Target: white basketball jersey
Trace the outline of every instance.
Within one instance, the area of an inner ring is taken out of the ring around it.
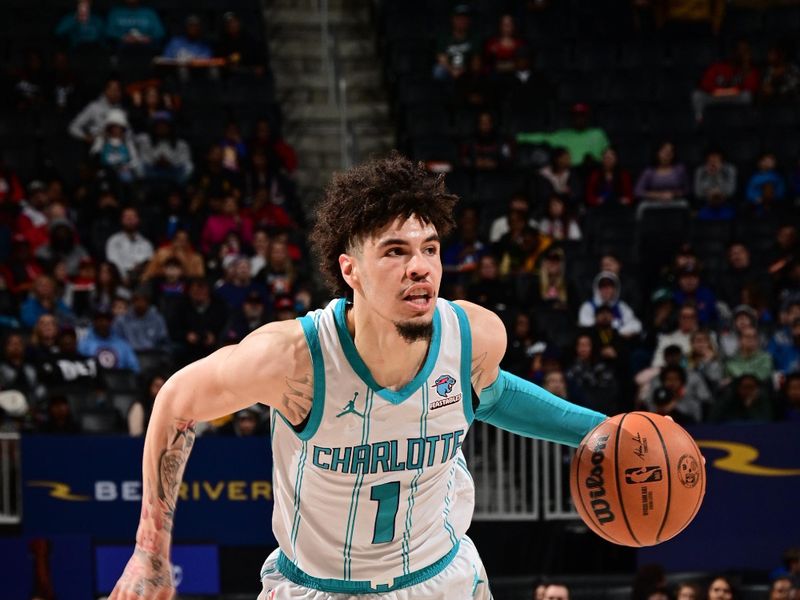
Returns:
[[[471,520],[474,506],[474,488],[460,448],[473,417],[470,380],[471,338],[464,310],[445,300],[438,299],[433,321],[433,333],[427,359],[416,377],[399,391],[384,389],[376,383],[363,362],[346,327],[344,298],[300,318],[312,356],[314,380],[314,402],[308,421],[300,433],[273,410],[272,432],[274,497],[273,529],[282,553],[277,565],[283,574],[309,587],[347,593],[380,591],[421,581],[438,573],[453,558]]]

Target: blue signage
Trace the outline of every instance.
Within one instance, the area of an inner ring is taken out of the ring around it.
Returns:
[[[213,545],[176,545],[172,547],[171,557],[173,580],[178,594],[218,595],[220,591],[218,549]],[[95,559],[97,592],[104,594],[110,593],[123,571],[133,552],[133,545],[119,546],[101,546],[96,546]]]
[[[800,537],[800,521],[797,517],[796,499],[800,496],[800,423],[774,423],[718,426],[697,426],[689,429],[706,459],[707,489],[703,505],[693,522],[673,539],[656,546],[638,550],[639,564],[660,563],[668,570],[681,571],[744,569],[765,570],[779,566],[783,551],[798,544]]]
[[[134,539],[140,514],[142,487],[141,483],[142,439],[115,437],[26,436],[22,438],[23,527],[25,534],[88,534],[99,540],[128,543]],[[195,542],[234,545],[275,545],[271,529],[273,503],[271,454],[268,440],[261,438],[198,437],[186,468],[175,520],[174,538],[176,542]]]

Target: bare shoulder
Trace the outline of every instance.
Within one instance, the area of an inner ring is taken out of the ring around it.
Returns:
[[[476,304],[465,301],[456,301],[455,303],[465,310],[470,326],[472,341],[472,385],[479,390],[491,384],[497,376],[499,365],[505,353],[507,342],[507,335],[505,326],[497,314]]]

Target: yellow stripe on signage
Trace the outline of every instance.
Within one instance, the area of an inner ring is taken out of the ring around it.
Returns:
[[[758,451],[755,447],[745,444],[735,442],[714,440],[698,440],[697,445],[702,448],[726,451],[727,455],[714,460],[712,464],[717,468],[735,473],[747,475],[769,477],[800,476],[800,469],[776,468],[754,464],[759,455]]]
[[[49,496],[62,500],[73,501],[88,501],[92,499],[88,496],[72,494],[69,485],[64,483],[52,481],[40,481],[28,481],[26,485],[33,487],[41,487],[50,488]]]

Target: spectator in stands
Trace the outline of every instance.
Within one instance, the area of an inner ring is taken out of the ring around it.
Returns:
[[[578,165],[582,165],[585,161],[594,162],[601,162],[603,153],[610,144],[608,137],[603,129],[589,126],[591,110],[588,104],[578,103],[571,106],[572,127],[555,131],[551,133],[519,133],[516,139],[518,143],[540,144],[544,143],[554,147],[562,147],[567,149]]]
[[[47,93],[51,85],[51,78],[46,69],[42,52],[36,49],[28,49],[25,54],[23,65],[11,73],[12,83],[11,88],[14,93],[13,99],[15,107],[18,112],[24,112],[30,110],[40,111],[45,106]]]
[[[55,109],[60,113],[74,113],[74,104],[79,96],[81,83],[79,75],[71,66],[69,57],[66,52],[58,50],[54,52],[52,59],[52,70],[51,72],[52,84],[50,91],[50,99],[53,103]]]
[[[216,429],[217,435],[228,436],[243,437],[260,436],[266,434],[266,429],[260,419],[260,411],[257,406],[253,406],[240,410],[235,414],[233,419]]]
[[[188,232],[184,229],[178,229],[172,240],[164,244],[156,250],[144,271],[142,275],[142,280],[165,276],[166,263],[171,260],[177,260],[181,266],[183,275],[189,278],[202,277],[206,274],[203,258],[192,246]]]
[[[266,305],[263,293],[253,289],[248,293],[240,307],[233,311],[224,332],[223,337],[224,343],[239,343],[243,338],[269,321]]]
[[[715,398],[709,417],[710,422],[743,421],[771,421],[774,416],[774,409],[772,401],[758,378],[752,374],[746,373],[737,377],[729,387],[725,393]],[[731,598],[731,595],[716,595],[712,593],[716,580],[709,589],[709,598]]]
[[[487,249],[479,234],[479,213],[476,207],[467,207],[462,210],[458,220],[458,226],[456,230],[456,238],[446,245],[442,254],[442,261],[443,269],[449,280],[465,282],[466,278],[474,274],[478,267],[478,262]]]
[[[72,49],[83,45],[96,46],[103,44],[105,36],[105,23],[103,18],[92,12],[90,0],[77,0],[75,11],[62,17],[57,26],[55,32],[56,36],[65,40]]]
[[[543,598],[545,600],[570,600],[569,590],[566,585],[558,583],[553,583],[546,586]]]
[[[43,314],[53,314],[60,323],[71,323],[75,317],[62,300],[57,297],[57,291],[54,279],[48,275],[40,275],[34,280],[29,297],[22,304],[20,310],[20,319],[24,327],[31,329]]]
[[[210,46],[203,38],[202,22],[199,16],[192,14],[185,19],[185,30],[183,35],[177,35],[172,37],[167,44],[163,52],[163,57],[181,62],[189,62],[200,59],[210,59],[212,56],[212,51]]]
[[[286,321],[295,319],[298,315],[296,304],[291,295],[286,294],[276,297],[273,305],[274,311],[274,321]]]
[[[540,168],[538,173],[544,184],[544,191],[543,196],[548,197],[553,194],[557,194],[562,196],[571,200],[575,199],[578,192],[578,184],[575,172],[572,168],[572,159],[568,149],[561,147],[552,149],[550,164]]]
[[[26,359],[26,350],[23,336],[19,333],[11,333],[5,339],[3,346],[3,355],[0,361],[0,390],[17,390],[25,395],[29,405],[33,405],[44,397],[46,388],[40,383],[37,368],[37,364],[30,362]]]
[[[787,576],[783,577],[779,577],[773,580],[770,589],[768,600],[790,600],[790,594],[792,590],[792,579]]]
[[[290,174],[294,172],[298,165],[296,153],[293,147],[274,131],[269,119],[262,117],[255,122],[254,134],[248,144],[248,153],[253,157],[257,148],[266,153],[266,157],[273,157],[277,159],[277,163],[285,171]],[[276,161],[268,159],[268,163],[275,163]]]
[[[461,152],[462,165],[467,168],[471,168],[477,171],[495,171],[500,170],[508,166],[512,158],[512,148],[510,142],[503,136],[496,131],[492,114],[486,111],[481,111],[477,117],[477,131],[475,137],[462,145]]]
[[[107,261],[102,261],[97,266],[95,283],[93,294],[91,300],[92,306],[110,309],[113,302],[119,296],[129,297],[129,292],[122,283],[121,277],[118,269],[114,263]]]
[[[265,283],[270,294],[274,297],[283,294],[291,294],[302,277],[297,266],[292,259],[289,251],[289,247],[286,241],[276,236],[271,242],[267,264],[257,275],[257,280]]]
[[[590,334],[584,333],[578,336],[575,343],[575,359],[566,374],[568,383],[576,390],[577,396],[574,401],[583,406],[609,414],[617,414],[619,384],[615,376],[614,370],[598,354]]]
[[[535,339],[530,316],[527,312],[518,312],[513,321],[513,327],[509,329],[509,337],[506,351],[502,363],[502,368],[521,377],[526,377],[532,356],[541,353],[544,349],[544,343]]]
[[[533,280],[531,294],[534,305],[551,310],[568,311],[571,306],[570,301],[575,297],[566,277],[565,255],[563,249],[551,246],[543,254],[538,274]]]
[[[199,199],[193,202],[206,202],[213,207],[221,207],[223,199],[229,195],[241,195],[242,181],[239,174],[224,168],[223,161],[224,153],[221,145],[215,144],[209,148],[206,158],[206,163],[203,168],[196,173],[194,184],[191,188],[195,195],[199,195]]]
[[[139,6],[139,0],[124,0],[124,5],[114,6],[108,14],[106,24],[106,36],[122,48],[127,47],[148,47],[154,49],[161,44],[165,34],[164,28],[158,15],[152,8]]]
[[[760,340],[758,332],[755,328],[750,327],[743,330],[739,337],[739,347],[735,355],[725,360],[725,372],[727,377],[734,378],[747,374],[755,376],[761,382],[769,381],[772,377],[773,367],[772,356],[760,348]]]
[[[800,372],[795,372],[787,375],[783,381],[782,390],[783,409],[785,410],[784,418],[789,421],[800,422]],[[794,579],[798,579],[798,575],[795,571],[792,575]]]
[[[509,232],[505,234],[495,246],[494,251],[500,260],[500,272],[501,276],[516,275],[524,273],[535,273],[537,269],[539,258],[553,241],[547,236],[540,234],[538,226],[526,225],[521,214],[512,212],[509,216]]]
[[[542,583],[535,586],[533,600],[544,600],[544,596],[547,586],[546,584]]]
[[[697,217],[701,220],[716,221],[731,221],[735,216],[735,210],[730,202],[733,198],[736,191],[737,172],[735,166],[725,161],[721,151],[715,147],[707,151],[705,163],[696,168],[694,178],[694,193],[698,201],[702,203]]]
[[[252,68],[257,75],[262,76],[266,70],[266,49],[258,44],[243,28],[239,16],[229,11],[223,14],[223,22],[222,31],[216,46],[215,55],[225,59],[229,69],[235,70],[245,67]]]
[[[791,323],[790,330],[790,343],[780,343],[776,340],[783,340],[782,332],[777,332],[770,342],[769,347],[770,354],[773,359],[776,371],[784,374],[800,372],[800,318],[795,318]]]
[[[489,242],[496,243],[500,241],[502,237],[510,231],[510,222],[518,217],[523,224],[527,222],[530,227],[538,227],[538,223],[530,216],[530,203],[527,197],[522,194],[515,194],[510,200],[508,206],[508,210],[506,214],[495,219],[492,223],[489,235]]]
[[[586,188],[586,204],[590,207],[608,207],[631,206],[634,197],[631,177],[630,173],[619,165],[617,151],[609,145],[602,153],[600,164],[591,171]]]
[[[204,252],[209,253],[217,246],[222,243],[229,233],[234,232],[239,235],[242,241],[248,245],[252,243],[253,229],[253,222],[250,216],[244,211],[240,210],[238,201],[235,196],[229,195],[224,200],[221,213],[209,215],[203,229],[201,245]]]
[[[775,243],[774,247],[768,254],[768,271],[775,282],[776,287],[780,288],[791,265],[800,258],[800,244],[798,244],[798,234],[796,226],[790,223],[780,223],[775,234]]]
[[[672,599],[667,588],[657,588],[649,593],[646,600],[672,600]]]
[[[237,173],[244,171],[248,157],[248,150],[239,125],[235,121],[231,120],[225,126],[222,138],[219,143],[223,152],[222,164],[225,169]]]
[[[122,183],[129,184],[140,178],[142,174],[142,166],[132,133],[131,133],[125,112],[120,109],[111,109],[107,113],[103,132],[96,136],[89,152],[98,162],[101,167],[110,169]]]
[[[107,80],[102,94],[95,100],[89,103],[72,121],[69,126],[69,132],[74,138],[84,141],[91,146],[105,128],[108,115],[112,109],[123,109],[122,102],[122,89],[120,80],[115,76]]]
[[[178,358],[179,363],[183,365],[205,356],[217,347],[220,335],[228,318],[225,303],[211,294],[208,282],[202,278],[195,278],[189,284],[188,291],[182,307],[178,312],[176,322],[170,324],[170,331],[173,341],[179,345]]]
[[[139,362],[133,349],[127,341],[112,331],[112,323],[113,315],[109,309],[100,308],[95,310],[92,322],[92,326],[83,338],[79,341],[78,350],[83,356],[94,357],[103,369],[126,369],[139,373]]]
[[[686,304],[680,308],[678,316],[678,328],[670,333],[663,334],[659,334],[657,340],[657,346],[653,356],[652,366],[659,368],[665,365],[663,353],[668,346],[677,345],[685,356],[691,352],[691,335],[700,328],[696,308],[690,304]]]
[[[680,583],[676,589],[675,600],[705,600],[702,597],[702,592],[699,586],[693,583]]]
[[[750,250],[743,241],[735,240],[729,244],[727,252],[727,265],[718,283],[719,296],[730,308],[743,303],[742,296],[743,290],[751,284],[766,294],[769,289],[769,281],[763,268],[759,269],[752,264]]]
[[[770,101],[783,101],[796,99],[800,91],[800,69],[795,63],[788,61],[787,50],[782,45],[776,44],[769,49],[767,55],[767,65],[761,87],[761,98]]]
[[[254,232],[252,245],[253,253],[250,259],[250,268],[251,274],[254,278],[268,263],[270,244],[270,233],[265,228],[257,228]]]
[[[489,38],[484,47],[487,67],[494,73],[501,74],[510,74],[515,72],[517,67],[517,59],[525,45],[524,41],[517,33],[514,18],[511,14],[503,14],[500,18],[498,35]]]
[[[642,329],[642,324],[628,304],[621,299],[621,286],[619,278],[616,273],[609,271],[601,271],[595,278],[593,284],[593,297],[582,304],[579,311],[578,320],[578,325],[582,327],[592,327],[595,323],[595,316],[597,308],[601,306],[607,306],[611,309],[613,316],[612,326],[621,335],[627,337],[638,335]]]
[[[476,281],[468,287],[467,297],[473,302],[502,314],[514,305],[513,294],[510,287],[501,283],[500,273],[496,257],[487,253],[479,259]]]
[[[123,281],[128,283],[137,278],[140,271],[153,255],[153,247],[151,242],[140,233],[140,220],[138,210],[132,206],[123,210],[120,218],[121,230],[110,237],[107,242],[105,251],[107,259],[115,265],[119,271]]]
[[[143,436],[146,432],[152,412],[153,405],[156,397],[161,388],[167,380],[167,375],[160,373],[155,373],[148,378],[147,386],[139,400],[134,401],[129,408],[127,418],[128,432],[130,436],[136,437]]]
[[[758,330],[758,315],[752,307],[743,304],[735,307],[732,312],[732,327],[725,327],[721,329],[719,337],[719,344],[722,355],[726,358],[730,358],[736,354],[739,348],[739,340],[742,332],[751,328]]]
[[[659,146],[655,158],[654,164],[643,171],[636,184],[634,192],[636,197],[641,200],[660,201],[665,202],[685,198],[689,191],[689,184],[686,170],[683,164],[677,162],[675,148],[672,142],[666,141]]]
[[[189,180],[194,170],[190,147],[186,141],[178,137],[174,129],[172,116],[169,112],[163,111],[154,114],[151,119],[151,132],[139,134],[137,140],[145,177],[154,180],[165,180],[178,184],[182,184]]]
[[[784,178],[777,169],[777,160],[775,154],[771,152],[765,152],[760,157],[757,164],[757,170],[751,177],[747,184],[746,197],[752,211],[757,216],[763,216],[774,209],[776,203],[782,203],[786,194],[786,186]]]
[[[16,173],[5,162],[4,157],[0,153],[0,206],[5,206],[19,203],[25,196],[25,190]]]
[[[80,319],[87,317],[92,307],[92,297],[94,293],[96,274],[95,262],[88,256],[81,260],[77,274],[69,279],[66,283],[63,295],[63,299],[65,303],[76,315]]]
[[[714,346],[712,337],[708,330],[697,330],[691,336],[691,350],[686,358],[687,378],[691,378],[695,375],[701,378],[706,385],[710,392],[714,393],[720,387],[724,374],[724,367]]]
[[[50,396],[47,405],[47,418],[37,429],[37,433],[62,435],[77,434],[81,433],[81,427],[73,416],[71,406],[66,396],[62,394]]]
[[[27,187],[27,198],[20,201],[19,206],[21,211],[16,220],[15,231],[26,237],[34,251],[49,241],[49,222],[48,209],[50,201],[45,184],[39,180],[32,180]]]
[[[243,256],[233,256],[227,263],[225,280],[216,290],[216,295],[227,303],[229,312],[239,309],[250,294],[254,292],[260,294],[263,304],[267,301],[267,291],[263,283],[259,281],[254,281],[251,275],[249,259]]]
[[[657,385],[653,386],[644,404],[646,410],[671,417],[680,424],[696,423],[702,421],[702,405],[710,402],[712,398],[710,391],[701,378],[694,378],[692,385],[688,385],[689,381],[686,370],[678,364],[669,364],[661,368],[658,378]]]
[[[436,44],[436,63],[433,69],[433,78],[440,80],[456,80],[464,74],[469,61],[472,54],[481,50],[478,41],[470,30],[470,7],[465,4],[459,4],[454,7],[451,19],[451,29],[447,35],[439,37]]]
[[[131,109],[129,116],[132,127],[135,131],[143,131],[150,127],[155,116],[166,112],[174,116],[177,112],[180,104],[179,100],[169,93],[163,90],[158,80],[148,80],[143,85],[129,86]]]
[[[697,310],[699,321],[702,325],[715,324],[718,318],[716,303],[716,297],[712,290],[701,282],[699,270],[691,267],[683,268],[678,274],[677,284],[673,292],[673,298],[678,305],[684,305],[691,302]]]
[[[557,194],[551,194],[548,200],[545,215],[540,221],[540,231],[551,238],[555,241],[579,241],[583,238],[578,222],[572,215],[567,205],[565,198]]]
[[[36,321],[31,334],[30,342],[27,348],[27,357],[31,362],[38,363],[50,360],[59,352],[58,342],[59,328],[59,323],[55,316],[49,313],[41,315]]]
[[[476,52],[470,56],[465,73],[455,81],[455,101],[467,108],[478,109],[485,109],[496,105],[498,96],[502,95],[503,84],[507,84],[506,76],[496,75],[494,81],[485,68],[483,56]]]
[[[553,370],[546,373],[543,380],[542,387],[551,393],[561,398],[566,399],[573,397],[568,388],[566,376],[562,370]]]
[[[760,84],[760,74],[753,64],[750,45],[747,41],[741,40],[736,43],[735,50],[729,60],[714,63],[707,68],[700,83],[700,87],[692,93],[695,120],[699,123],[703,121],[705,109],[708,105],[723,104],[749,105],[759,90]]]
[[[71,222],[65,218],[59,217],[52,219],[49,224],[49,242],[37,249],[36,256],[40,263],[53,270],[58,263],[63,263],[68,275],[73,276],[77,274],[81,261],[89,255],[78,241],[77,234]]]
[[[126,314],[116,318],[113,323],[112,330],[115,334],[126,340],[136,352],[159,351],[164,351],[168,350],[169,335],[165,321],[158,309],[151,304],[151,290],[145,286],[139,286],[132,294],[131,306]]]

